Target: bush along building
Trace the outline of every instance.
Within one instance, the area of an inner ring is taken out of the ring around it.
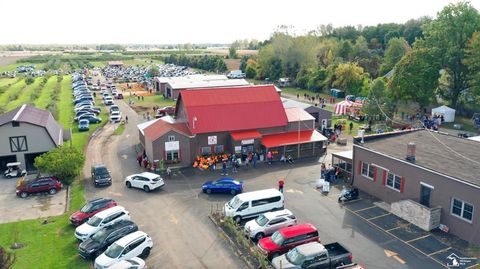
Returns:
[[[354,138],[353,157],[353,184],[361,190],[381,199],[389,204],[392,213],[412,223],[425,230],[431,230],[440,226],[451,233],[463,239],[476,244],[480,244],[480,219],[477,212],[480,208],[480,143],[446,134],[421,129],[388,133]]]

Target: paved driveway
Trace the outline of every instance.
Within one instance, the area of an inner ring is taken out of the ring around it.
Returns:
[[[63,189],[54,195],[42,194],[30,196],[28,198],[24,199],[17,197],[15,193],[17,178],[8,179],[1,177],[0,180],[0,223],[12,222],[21,220],[41,218],[59,215],[65,213],[66,191]]]

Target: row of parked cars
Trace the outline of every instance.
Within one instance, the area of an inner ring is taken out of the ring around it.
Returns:
[[[137,269],[146,268],[144,258],[148,257],[153,246],[153,242],[150,236],[143,231],[139,231],[138,227],[131,219],[130,213],[123,207],[119,206],[117,202],[109,198],[99,198],[88,202],[79,210],[73,213],[70,217],[70,222],[77,227],[74,236],[81,242],[79,245],[79,255],[85,259],[90,260],[94,259],[94,269],[101,269],[107,268],[116,269],[121,269],[128,268]]]
[[[72,85],[74,100],[74,111],[75,115],[74,120],[78,122],[78,127],[79,131],[89,131],[89,125],[93,123],[99,123],[103,120],[98,116],[101,112],[101,108],[96,106],[95,105],[95,97],[87,86],[86,80],[84,75],[80,73],[72,73]]]
[[[258,250],[265,255],[265,257],[271,261],[274,268],[305,268],[314,269],[353,268],[352,255],[344,246],[337,242],[324,245],[321,242],[317,228],[313,225],[308,223],[303,223],[299,224],[295,215],[289,210],[284,208],[284,200],[283,193],[275,189],[266,189],[257,191],[242,193],[235,196],[228,202],[224,206],[223,211],[224,215],[233,218],[238,224],[246,219],[256,218],[245,223],[243,230],[245,235],[257,243]]]

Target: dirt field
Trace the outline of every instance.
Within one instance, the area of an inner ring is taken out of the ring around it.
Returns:
[[[118,86],[120,89],[124,94],[124,95],[129,96],[130,94],[136,96],[153,96],[154,94],[144,89],[142,85],[138,83],[122,83],[118,84]]]
[[[244,55],[256,55],[258,54],[258,50],[236,50],[237,53],[240,57]],[[208,51],[212,52],[214,54],[224,55],[228,55],[229,54],[229,50],[227,49],[213,49]]]

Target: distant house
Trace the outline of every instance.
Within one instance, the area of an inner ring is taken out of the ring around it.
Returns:
[[[315,118],[315,128],[322,130],[325,128],[331,127],[332,117],[332,112],[313,105],[286,98],[281,98],[284,108],[291,108],[296,107],[301,108],[311,115]]]
[[[40,109],[31,106],[23,105],[0,116],[0,169],[3,169],[8,162],[20,162],[25,166],[28,171],[35,170],[35,167],[33,166],[35,157],[63,144],[63,142],[69,139],[69,132],[64,132],[62,126],[57,123],[49,111]]]

